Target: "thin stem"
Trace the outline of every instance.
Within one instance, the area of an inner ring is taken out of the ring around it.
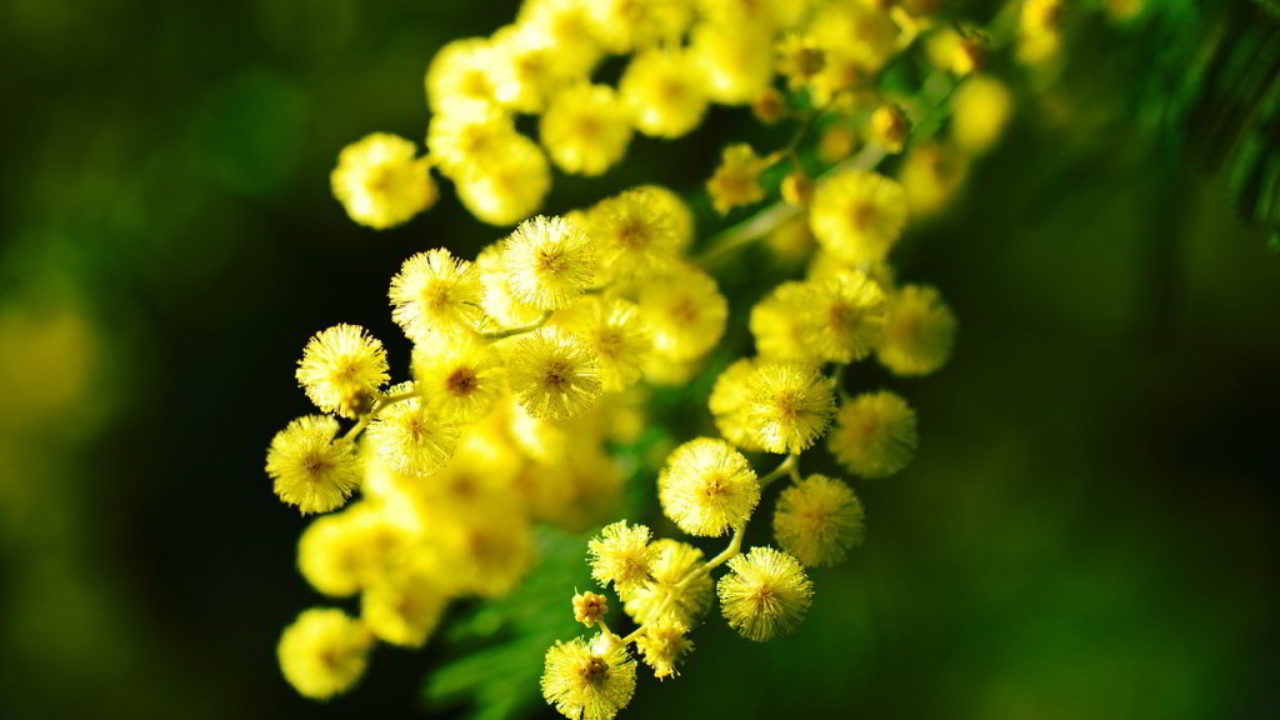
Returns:
[[[792,137],[783,149],[784,153],[794,153],[801,143],[811,127],[820,114],[818,110],[808,110],[801,119],[801,121]]]
[[[844,363],[836,366],[836,367],[830,378],[830,383],[832,388],[838,395],[842,402],[846,402],[852,397],[845,388],[844,375],[850,365],[849,363]]]
[[[736,528],[728,546],[719,554],[704,564],[701,568],[701,572],[708,573],[715,568],[723,564],[740,553],[741,548],[744,538],[746,523],[745,521]],[[687,582],[694,576],[682,580],[682,584]]]
[[[392,404],[417,397],[418,393],[414,389],[400,393],[380,396],[378,408],[384,407]]]
[[[488,332],[476,331],[476,335],[487,340],[499,340],[534,331],[544,326],[552,314],[547,310],[538,320],[533,323],[527,325],[514,327],[496,331]]]
[[[715,262],[739,249],[767,235],[799,212],[799,209],[784,202],[778,202],[766,208],[750,218],[716,235],[709,241],[708,246],[702,253],[695,257],[695,262],[704,267],[712,266]]]
[[[366,428],[373,418],[377,410],[368,413],[360,417],[354,425],[341,437],[340,441],[353,441],[356,436]]]
[[[788,158],[793,159],[799,168],[799,162],[796,151],[814,121],[819,114],[817,110],[809,110],[804,113],[800,120],[794,133],[787,143],[765,157],[767,166],[771,167]]]
[[[787,456],[782,462],[771,471],[758,479],[762,489],[786,474],[793,472],[798,466],[798,455],[793,453]]]

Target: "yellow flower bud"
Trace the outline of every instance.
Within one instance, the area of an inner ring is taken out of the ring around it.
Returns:
[[[902,151],[909,136],[910,126],[905,115],[897,105],[885,104],[878,107],[871,115],[869,133],[872,140],[878,144],[888,153],[898,153]]]
[[[799,209],[807,206],[812,197],[814,186],[812,178],[802,170],[797,169],[785,176],[781,184],[781,193],[783,200]]]
[[[608,603],[605,596],[591,592],[576,593],[572,599],[572,604],[575,620],[588,627],[593,626],[608,613]]]

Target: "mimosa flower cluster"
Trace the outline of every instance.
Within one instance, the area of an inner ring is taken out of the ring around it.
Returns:
[[[283,674],[301,694],[323,700],[356,685],[375,641],[413,647],[426,643],[450,600],[509,592],[533,564],[532,526],[539,521],[583,531],[614,519],[624,476],[605,441],[629,439],[644,425],[645,385],[687,383],[720,340],[730,313],[746,312],[755,352],[728,365],[714,383],[707,411],[720,437],[694,437],[671,451],[657,481],[661,509],[680,531],[692,536],[731,538],[717,556],[624,519],[606,525],[588,545],[588,562],[601,589],[610,588],[634,629],[624,635],[608,628],[609,597],[590,590],[573,596],[573,616],[596,634],[556,644],[546,653],[542,695],[568,718],[606,720],[630,702],[639,658],[659,679],[674,676],[694,645],[690,634],[717,604],[725,621],[749,641],[765,641],[796,629],[815,598],[808,569],[840,563],[863,539],[863,507],[846,479],[800,471],[801,454],[822,446],[853,476],[880,479],[908,466],[918,443],[915,412],[898,393],[876,388],[850,395],[842,382],[847,365],[873,359],[897,377],[921,376],[942,368],[951,353],[956,322],[937,288],[898,281],[888,259],[911,220],[942,208],[963,179],[969,160],[995,143],[1012,111],[1012,94],[1001,82],[979,72],[991,48],[985,34],[937,13],[930,0],[527,0],[516,22],[487,37],[458,40],[440,50],[425,74],[430,120],[423,157],[412,141],[378,132],[343,149],[331,178],[334,193],[356,223],[380,229],[404,223],[437,200],[434,171],[451,180],[461,201],[480,221],[516,227],[469,259],[442,248],[411,255],[389,284],[391,317],[413,344],[410,377],[393,383],[383,344],[363,328],[342,323],[316,334],[304,348],[295,377],[319,412],[296,419],[273,438],[265,467],[282,502],[318,514],[299,542],[299,570],[318,592],[334,598],[360,596],[358,619],[337,608],[310,608],[285,630],[278,647]],[[709,103],[748,106],[762,122],[795,122],[795,139],[763,155],[746,144],[729,145],[705,187],[718,213],[778,198],[770,208],[707,242],[697,242],[693,212],[678,195],[657,185],[639,186],[560,216],[539,215],[554,166],[565,173],[599,175],[622,160],[634,133],[674,139],[698,127]],[[760,239],[782,260],[805,263],[804,277],[782,282],[752,307],[734,306],[709,271],[721,257]],[[914,50],[950,92],[924,99],[879,89],[880,72]],[[1029,0],[1020,15],[1023,41],[1057,32],[1051,1]],[[761,506],[771,504],[774,544],[743,549],[746,527]],[[922,115],[949,110],[948,137],[930,140],[914,131]],[[612,55],[624,59],[616,86],[592,79]],[[520,114],[538,115],[538,143],[515,129]],[[880,159],[906,152],[895,178],[874,170]],[[786,172],[775,190],[761,179],[773,167]],[[765,472],[754,469],[770,454],[781,457]]]
[[[358,489],[362,500],[313,522],[299,541],[299,568],[315,589],[334,598],[360,594],[361,619],[350,619],[339,610],[309,610],[287,630],[280,644],[280,662],[287,678],[306,696],[325,698],[354,684],[373,639],[404,646],[423,645],[452,597],[501,595],[517,583],[532,562],[532,522],[541,520],[579,531],[608,519],[617,506],[624,473],[603,448],[606,437],[625,439],[636,425],[638,380],[686,373],[721,337],[729,306],[712,278],[682,256],[692,237],[692,220],[682,200],[658,187],[637,187],[568,217],[535,216],[469,261],[438,248],[409,257],[389,285],[392,318],[414,344],[411,380],[392,384],[384,345],[362,328],[344,323],[320,332],[304,347],[296,378],[320,413],[297,418],[272,440],[266,465],[280,499],[306,513],[328,513],[343,507]],[[353,423],[342,433],[341,417]]]

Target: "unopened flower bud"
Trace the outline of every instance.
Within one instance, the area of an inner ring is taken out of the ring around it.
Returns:
[[[752,110],[757,119],[766,124],[773,124],[782,118],[786,110],[785,100],[780,92],[774,88],[769,88],[752,102]]]
[[[870,120],[870,138],[890,153],[900,153],[904,147],[909,134],[909,124],[901,109],[891,104],[884,104],[877,108],[873,113]]]
[[[602,619],[608,610],[607,598],[602,595],[590,592],[575,594],[572,600],[575,620],[588,627],[593,626]]]
[[[802,170],[798,169],[788,174],[781,183],[781,193],[784,200],[792,206],[800,208],[806,207],[812,196],[814,184],[812,178]]]

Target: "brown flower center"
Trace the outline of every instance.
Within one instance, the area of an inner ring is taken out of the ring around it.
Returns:
[[[601,658],[597,656],[591,656],[580,668],[581,679],[586,683],[594,685],[602,682],[608,677],[608,664]]]
[[[313,479],[331,469],[332,463],[323,455],[319,453],[310,453],[303,458],[302,464],[304,469]]]
[[[553,274],[559,274],[565,272],[568,268],[569,263],[564,253],[558,250],[546,249],[542,249],[536,252],[535,262],[537,270],[542,273]]]
[[[617,231],[617,238],[620,244],[629,249],[641,249],[648,246],[651,240],[651,234],[647,225],[640,219],[627,219],[622,222]]]
[[[668,313],[670,318],[679,325],[687,326],[691,326],[697,321],[698,315],[698,310],[696,304],[687,296],[682,298],[671,306]]]
[[[570,385],[572,377],[572,367],[566,360],[560,359],[552,359],[546,366],[543,377],[544,384],[550,389],[559,390],[563,389]]]
[[[855,228],[862,231],[869,230],[876,220],[877,212],[875,206],[869,203],[859,203],[852,208],[851,216],[851,220]]]
[[[456,396],[465,396],[470,394],[476,390],[478,383],[478,379],[474,370],[468,367],[463,367],[455,370],[446,378],[445,385],[447,391]]]

